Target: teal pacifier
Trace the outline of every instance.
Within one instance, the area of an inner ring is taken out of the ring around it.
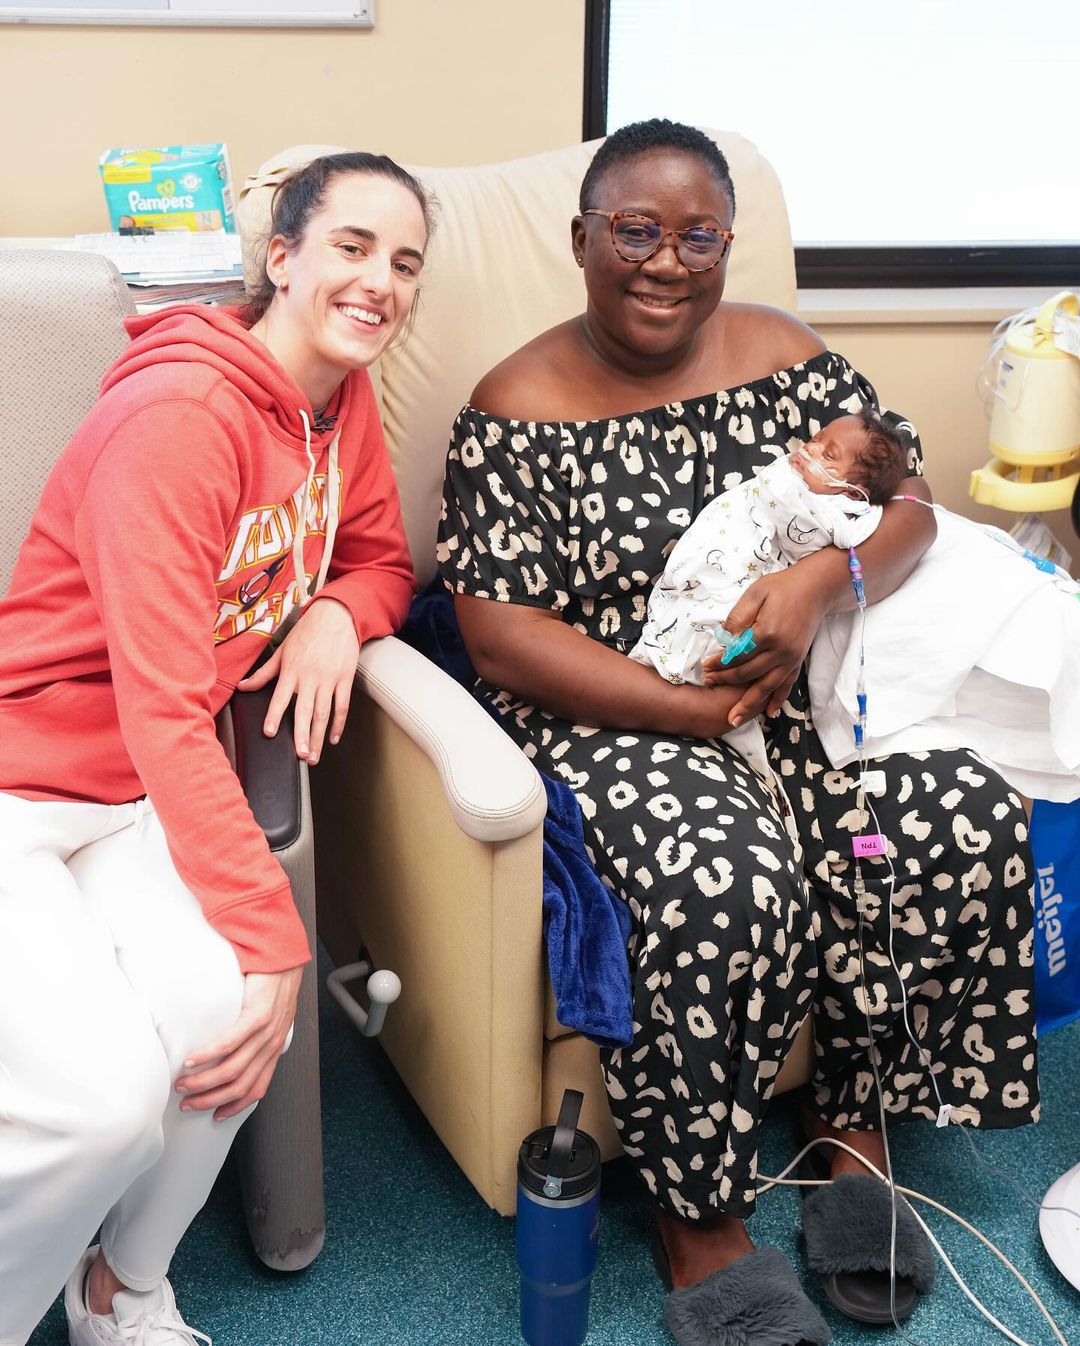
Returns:
[[[724,649],[724,653],[721,659],[721,665],[728,665],[737,657],[756,648],[753,636],[753,627],[748,627],[737,635],[733,635],[721,626],[715,629],[714,635],[718,642]]]

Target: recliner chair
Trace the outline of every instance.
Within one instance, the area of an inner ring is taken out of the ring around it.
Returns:
[[[542,783],[531,764],[468,693],[400,641],[390,638],[364,646],[346,736],[312,773],[320,933],[337,963],[350,962],[359,946],[401,975],[404,990],[383,1033],[383,1043],[406,1086],[485,1201],[505,1214],[514,1209],[516,1150],[524,1134],[555,1118],[565,1086],[585,1090],[582,1125],[600,1141],[605,1158],[620,1152],[593,1045],[558,1023],[546,970],[541,929]],[[437,194],[441,217],[430,247],[414,331],[374,369],[418,582],[431,580],[446,445],[454,416],[484,372],[539,332],[582,311],[585,293],[569,247],[569,226],[595,141],[500,165],[412,170]],[[729,158],[737,196],[736,237],[728,272],[727,297],[795,309],[794,258],[786,210],[776,174],[750,143],[737,135],[712,133]],[[302,145],[270,160],[243,188],[238,210],[249,280],[258,278],[273,188],[290,169],[340,147]],[[809,1077],[810,1026],[805,1027],[777,1081],[781,1090]]]
[[[0,250],[0,540],[0,594],[7,589],[15,559],[49,469],[96,398],[103,373],[128,342],[122,319],[135,311],[127,286],[111,263],[98,256],[68,251]],[[324,1233],[316,976],[313,963],[303,977],[292,1046],[281,1059],[268,1093],[243,1128],[236,1143],[248,1226],[257,1255],[269,1266],[285,1271],[306,1266],[321,1249]],[[269,741],[260,730],[272,687],[260,693],[237,693],[218,719],[219,736],[240,776],[253,811],[287,873],[313,949],[315,941],[313,850],[307,768],[295,757],[288,725]]]

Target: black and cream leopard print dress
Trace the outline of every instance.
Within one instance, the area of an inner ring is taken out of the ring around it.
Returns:
[[[814,732],[802,686],[770,727],[771,759],[791,807],[725,743],[576,726],[482,682],[476,690],[540,769],[569,783],[582,806],[587,845],[600,877],[631,907],[635,1037],[604,1061],[606,1085],[623,1144],[651,1191],[670,1211],[693,1220],[753,1210],[760,1119],[781,1062],[805,1015],[815,1013],[817,1109],[837,1127],[874,1128],[878,1118],[864,1008],[868,1000],[888,1111],[899,1118],[938,1115],[928,1064],[955,1114],[975,1124],[1011,1127],[1037,1118],[1029,855],[1023,808],[999,777],[968,751],[941,751],[879,760],[889,785],[875,803],[897,875],[893,909],[893,950],[908,989],[910,1022],[926,1056],[922,1064],[902,1025],[900,986],[890,963],[884,861],[863,864],[871,905],[864,926],[867,997],[861,990],[850,837],[862,829],[852,776],[832,769]],[[641,634],[649,593],[675,540],[709,500],[876,395],[839,355],[825,353],[773,375],[713,395],[601,421],[538,423],[504,419],[467,406],[457,418],[449,453],[438,551],[443,580],[457,593],[553,610],[588,636],[626,653]],[[910,469],[922,471],[915,446]]]

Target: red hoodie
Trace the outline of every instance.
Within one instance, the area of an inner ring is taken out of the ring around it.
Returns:
[[[304,963],[311,955],[284,873],[270,851],[215,734],[214,718],[298,599],[290,550],[309,468],[301,408],[314,421],[309,402],[289,374],[243,325],[236,310],[178,307],[127,321],[132,343],[104,378],[101,397],[59,459],[47,482],[0,609],[0,788],[28,799],[118,803],[149,795],[162,824],[176,868],[215,928],[233,943],[243,971],[275,972]],[[356,371],[341,386],[310,441],[317,468],[303,564],[309,577],[317,573],[326,535],[328,446],[339,430],[340,516],[327,583],[321,591],[349,608],[360,642],[393,632],[405,617],[414,583],[394,484],[369,377]]]

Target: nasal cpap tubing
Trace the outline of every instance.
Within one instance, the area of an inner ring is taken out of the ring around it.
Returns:
[[[805,445],[801,445],[790,455],[806,463],[809,471],[822,480],[835,487],[857,491],[869,504],[869,498],[866,491],[859,485],[837,477],[829,468],[818,459],[812,458]]]

